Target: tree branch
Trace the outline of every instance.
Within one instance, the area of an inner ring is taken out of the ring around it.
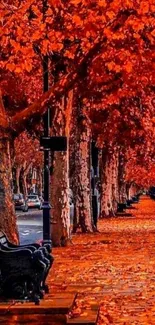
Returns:
[[[41,98],[27,108],[15,114],[10,120],[10,125],[12,130],[17,132],[18,134],[22,132],[25,128],[32,126],[37,123],[40,118],[46,111],[48,107],[52,105],[52,109],[51,113],[53,117],[55,112],[54,104],[71,89],[72,89],[74,85],[78,79],[81,74],[81,71],[84,65],[89,63],[93,58],[98,53],[104,41],[105,43],[107,38],[103,37],[103,39],[96,42],[93,46],[87,53],[85,56],[79,63],[75,64],[74,70],[66,75],[54,85],[52,86],[50,90],[43,94]]]

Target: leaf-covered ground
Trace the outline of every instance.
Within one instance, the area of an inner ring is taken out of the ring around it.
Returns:
[[[50,287],[50,291],[78,292],[77,307],[74,311],[73,315],[75,317],[81,313],[87,314],[89,308],[99,302],[100,306],[99,320],[98,324],[107,324],[140,325],[147,324],[151,325],[155,324],[155,202],[144,196],[139,204],[135,204],[136,210],[131,210],[133,217],[120,217],[101,220],[99,224],[100,233],[84,235],[80,234],[73,236],[73,245],[65,248],[57,248],[53,249],[53,253],[55,260],[49,279]]]

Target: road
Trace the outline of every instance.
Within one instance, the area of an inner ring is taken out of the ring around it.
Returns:
[[[43,234],[42,230],[43,220],[42,216],[43,212],[42,210],[33,209],[29,209],[29,211],[28,212],[16,211],[17,219],[18,231],[19,229],[20,242],[21,244],[25,244],[35,242],[42,239],[42,234]]]

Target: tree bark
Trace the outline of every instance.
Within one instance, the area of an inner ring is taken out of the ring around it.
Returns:
[[[110,158],[109,153],[107,149],[103,149],[102,152],[102,156],[101,175],[101,218],[109,217],[109,216],[113,215],[112,212],[112,203],[111,190],[111,186],[110,181],[111,171]]]
[[[27,187],[27,174],[23,173],[22,178],[22,185],[24,198],[26,198],[28,194]]]
[[[11,242],[18,243],[19,238],[16,223],[16,218],[14,204],[12,199],[13,195],[12,190],[12,186],[11,182],[12,182],[11,176],[12,174],[11,170],[10,153],[10,144],[7,136],[1,134],[0,141],[0,229],[4,231],[8,237]]]
[[[92,227],[93,223],[92,218],[92,213],[91,190],[91,175],[90,171],[91,155],[91,149],[90,145],[91,135],[91,131],[88,118],[83,114],[82,109],[81,103],[76,100],[74,105],[74,109],[72,119],[72,138],[70,142],[70,164],[71,168],[70,177],[71,188],[73,191],[74,200],[75,208],[75,214],[74,218],[73,233],[80,227],[83,232],[91,232],[93,231]]]
[[[8,237],[10,241],[15,242],[13,243],[18,243],[19,239],[18,232],[16,224],[16,218],[14,205],[13,200],[12,185],[12,171],[10,155],[10,144],[9,139],[10,133],[9,135],[7,131],[8,129],[8,122],[4,106],[3,104],[1,92],[0,93],[0,229],[4,231]]]
[[[119,195],[119,203],[126,203],[127,196],[126,189],[125,171],[125,167],[126,163],[125,158],[125,154],[122,152],[120,152],[119,155],[119,160],[118,173],[118,177],[119,183],[118,181]]]
[[[114,214],[117,212],[118,205],[119,199],[118,181],[118,174],[119,158],[119,154],[117,148],[115,148],[112,157],[112,207]]]
[[[29,172],[31,167],[32,167],[32,163],[31,163],[27,166],[26,167],[24,163],[22,177],[22,185],[24,198],[26,198],[28,194],[27,183],[27,176]]]
[[[55,152],[54,157],[53,168],[53,172],[51,178],[51,203],[52,207],[51,230],[51,235],[53,246],[66,246],[70,241],[70,218],[69,195],[69,146],[67,144],[67,151],[61,152]],[[69,122],[71,114],[72,106],[72,101],[73,93],[74,92],[70,91],[67,99],[63,98],[59,110],[58,115],[55,117],[56,119],[54,126],[55,135],[66,135],[68,143],[69,144],[69,136],[70,131]]]
[[[130,199],[135,195],[136,195],[137,191],[137,189],[136,185],[132,182],[129,184],[128,182],[127,187],[127,198]]]
[[[20,191],[20,179],[21,167],[17,167],[16,170],[16,185],[17,189],[16,191],[19,195]]]
[[[101,174],[101,218],[114,216],[116,211],[117,211],[118,193],[118,154],[116,150],[112,150],[114,151],[110,153],[109,148],[104,148],[102,152]]]
[[[51,178],[51,204],[52,204],[51,235],[53,246],[66,246],[70,238],[70,231],[69,196],[69,189],[68,166],[68,152],[64,153],[65,152],[56,152],[54,160],[54,169],[53,174]]]

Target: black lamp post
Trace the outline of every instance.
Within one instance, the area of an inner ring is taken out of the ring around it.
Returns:
[[[94,171],[94,175],[97,176],[98,176],[98,149],[95,144],[95,141],[92,141],[92,148],[91,146],[92,154],[92,164]]]
[[[43,239],[45,240],[50,239],[50,211],[51,207],[49,203],[49,197],[50,191],[49,193],[50,177],[50,153],[49,148],[44,148],[44,194],[43,213]],[[44,92],[48,91],[49,86],[48,85],[48,55],[44,56],[43,65],[43,84]],[[45,114],[43,119],[44,121],[44,137],[49,137],[50,135],[50,110],[49,107],[47,111]]]
[[[50,175],[50,169],[49,171],[50,163],[50,152],[48,148],[44,148],[44,193],[43,214],[43,239],[46,240],[50,239],[50,211],[51,207],[49,203],[49,195]],[[49,79],[48,62],[49,60],[48,55],[44,55],[43,60],[43,88],[44,92],[48,91],[49,87]],[[44,126],[44,137],[49,137],[50,135],[50,110],[49,107],[43,118]],[[49,0],[43,0],[43,21],[44,23],[46,18],[45,15],[48,8],[47,5],[47,1]]]

